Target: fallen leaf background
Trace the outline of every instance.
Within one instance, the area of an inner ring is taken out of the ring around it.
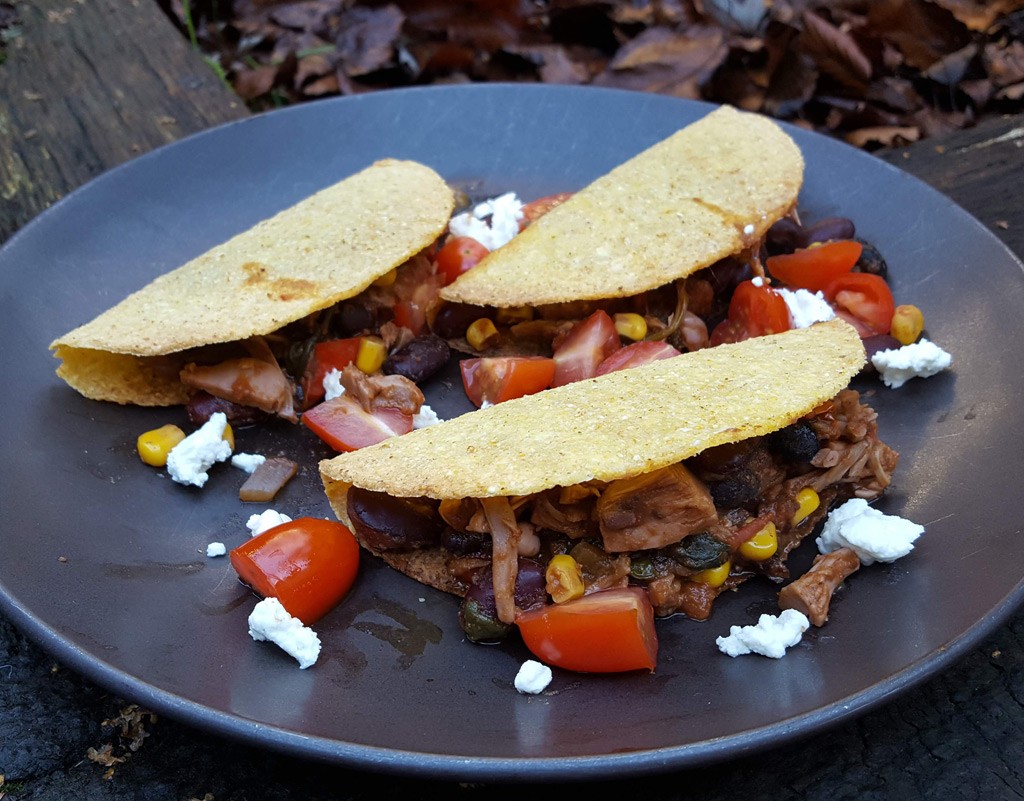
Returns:
[[[984,118],[1024,109],[1024,0],[831,0],[824,2],[753,0],[633,0],[629,2],[595,2],[591,0],[393,0],[389,2],[355,2],[351,0],[157,0],[210,64],[254,110],[404,86],[470,82],[537,82],[605,86],[727,103],[842,138],[863,149],[897,146],[972,125]]]

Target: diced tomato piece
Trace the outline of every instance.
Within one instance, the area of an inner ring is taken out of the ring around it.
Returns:
[[[709,337],[709,346],[714,347],[722,344],[739,342],[749,338],[749,336],[745,328],[736,321],[727,318],[716,325]]]
[[[324,396],[323,378],[333,369],[341,370],[356,360],[361,340],[360,337],[343,339],[327,340],[316,344],[309,360],[302,380],[303,396],[303,408],[307,409],[321,401]]]
[[[577,672],[607,673],[645,669],[653,672],[656,664],[658,645],[653,609],[645,589],[629,587],[598,591],[572,601],[544,606],[521,613],[516,617],[516,624],[528,649],[544,663]]]
[[[729,307],[728,318],[735,321],[745,329],[750,337],[779,333],[789,330],[792,326],[788,305],[780,293],[765,285],[758,285],[751,281],[746,281],[739,284],[734,291]]]
[[[440,274],[422,275],[419,283],[412,283],[412,273],[401,274],[394,288],[398,298],[394,308],[394,323],[409,329],[416,336],[423,334],[426,328],[428,312],[432,306],[438,303],[438,294],[445,282],[444,276]],[[417,271],[414,275],[421,275],[421,271]]]
[[[639,341],[623,347],[609,356],[600,363],[595,374],[600,375],[624,369],[632,368],[655,361],[681,355],[680,351],[665,341]]]
[[[490,252],[487,247],[471,237],[465,236],[458,236],[448,240],[437,253],[436,260],[438,273],[444,277],[444,284],[449,284],[465,272],[473,268]]]
[[[317,518],[301,517],[268,530],[248,540],[231,551],[229,558],[239,577],[262,596],[277,598],[288,613],[309,626],[329,611],[348,593],[356,578],[360,559],[359,546],[353,534],[341,523]]]
[[[466,395],[478,408],[485,401],[493,404],[535,393],[549,387],[554,377],[555,363],[553,359],[542,357],[484,357],[467,359],[459,363]]]
[[[413,416],[392,408],[377,409],[367,413],[358,402],[346,394],[322,403],[303,413],[302,422],[336,451],[351,451],[380,442],[390,437],[408,433],[413,428]]]
[[[531,223],[568,199],[572,196],[572,192],[562,192],[543,197],[525,204],[522,209],[522,218],[520,221],[520,230],[524,229]]]
[[[779,281],[790,287],[806,289],[813,292],[822,291],[836,278],[851,271],[860,257],[863,249],[861,243],[849,239],[822,244],[787,254],[772,256],[767,259],[765,265],[769,273]]]
[[[894,298],[888,284],[879,276],[867,273],[851,273],[840,276],[829,283],[824,292],[826,298],[836,310],[837,314],[853,324],[858,330],[862,338],[889,333],[895,308]]]
[[[605,311],[599,309],[573,327],[565,339],[555,350],[553,356],[556,365],[554,378],[551,385],[555,387],[595,376],[599,364],[621,347],[621,341],[612,319]]]

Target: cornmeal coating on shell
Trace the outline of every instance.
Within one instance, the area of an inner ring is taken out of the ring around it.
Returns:
[[[191,348],[267,334],[312,313],[359,294],[375,280],[433,243],[444,232],[454,207],[453,191],[435,171],[414,161],[380,160],[358,173],[320,191],[155,280],[84,325],[55,340],[50,347],[63,362],[56,373],[89,398],[147,405],[182,403],[188,398],[176,375],[187,357],[177,355]]]
[[[604,175],[528,226],[524,231],[441,291],[442,298],[450,301],[502,307],[630,296],[660,286],[710,265],[757,242],[772,224],[794,208],[803,179],[804,163],[798,147],[778,125],[765,117],[723,106]]]
[[[845,388],[867,360],[857,331],[839,319],[805,328],[706,349],[559,387],[476,411],[320,463],[321,477],[336,513],[343,515],[344,495],[349,485],[402,497],[427,497],[437,499],[523,495],[595,479],[609,481],[650,471],[687,459],[710,447],[769,433],[793,422]]]

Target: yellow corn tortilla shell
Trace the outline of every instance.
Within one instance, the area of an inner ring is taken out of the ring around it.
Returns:
[[[804,163],[798,147],[771,119],[723,106],[602,176],[542,217],[440,292],[449,301],[500,307],[631,296],[686,276],[758,241],[770,226],[794,207],[803,179]]]
[[[710,447],[769,433],[788,425],[843,389],[867,360],[859,335],[848,323],[836,320],[789,332],[706,349],[549,390],[473,412],[320,463],[321,476],[333,509],[344,520],[344,496],[350,485],[395,496],[443,499],[524,495],[596,479],[606,481],[638,475],[689,458]]]
[[[186,402],[187,396],[177,377],[192,348],[268,334],[312,313],[359,294],[373,282],[435,241],[444,231],[454,206],[454,194],[438,173],[414,161],[383,160],[315,194],[155,280],[88,323],[55,340],[50,346],[62,363],[56,373],[87,398],[143,405],[165,405]]]

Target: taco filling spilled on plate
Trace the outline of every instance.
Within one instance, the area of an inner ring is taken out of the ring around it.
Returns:
[[[839,319],[805,328],[690,353],[513,400],[320,463],[321,475],[333,510],[366,548],[400,571],[428,585],[463,597],[459,618],[470,640],[497,640],[516,625],[558,609],[572,610],[590,596],[608,599],[638,619],[682,613],[699,620],[709,617],[715,597],[758,573],[778,582],[787,577],[786,557],[839,499],[879,497],[888,485],[899,456],[878,438],[875,414],[847,385],[866,360],[858,332]]]

